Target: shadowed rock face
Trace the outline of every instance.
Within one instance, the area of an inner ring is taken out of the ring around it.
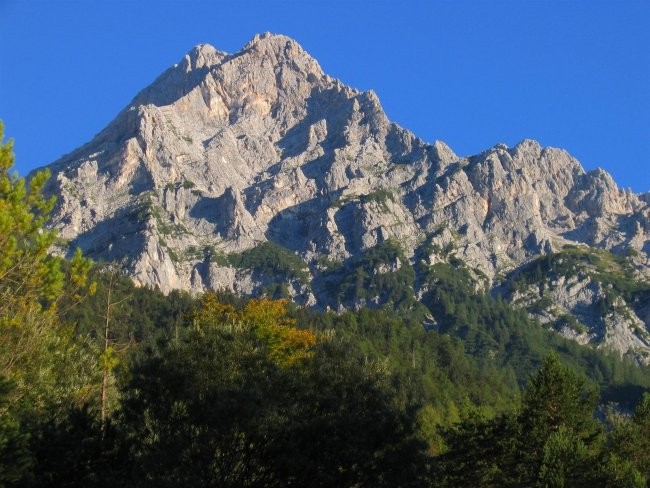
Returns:
[[[258,292],[261,281],[248,272],[206,259],[202,250],[224,255],[249,249],[269,239],[299,254],[316,274],[319,257],[341,262],[393,237],[399,241],[410,259],[424,241],[443,247],[453,244],[457,257],[486,275],[490,283],[538,255],[560,249],[565,243],[582,243],[622,254],[633,248],[638,272],[647,274],[650,251],[650,198],[619,190],[609,175],[600,169],[586,174],[579,162],[561,149],[543,148],[535,141],[525,140],[512,149],[500,144],[475,156],[459,157],[442,142],[428,144],[388,120],[375,93],[355,90],[324,74],[318,63],[295,42],[283,35],[257,35],[239,53],[229,54],[199,44],[143,91],[93,140],[49,166],[53,174],[48,190],[59,197],[53,224],[61,235],[96,259],[119,260],[138,283],[158,286],[163,290],[227,287],[246,293]],[[293,284],[289,291],[305,303],[321,302],[305,285]]]

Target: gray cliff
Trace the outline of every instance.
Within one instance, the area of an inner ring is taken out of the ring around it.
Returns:
[[[72,249],[78,246],[93,259],[118,261],[137,283],[160,287],[164,291],[180,288],[195,291],[225,287],[243,293],[260,293],[272,278],[227,258],[270,241],[300,257],[305,263],[304,275],[288,279],[287,291],[303,304],[329,306],[327,292],[310,285],[323,268],[323,261],[342,263],[390,239],[399,243],[410,261],[421,248],[454,250],[452,255],[482,276],[484,287],[498,289],[510,275],[540,256],[560,251],[567,245],[605,250],[629,260],[624,272],[634,279],[646,280],[650,266],[650,197],[621,190],[604,170],[586,171],[567,152],[526,140],[511,148],[499,144],[475,156],[459,157],[443,142],[427,143],[387,119],[375,93],[355,90],[324,74],[318,63],[294,41],[281,35],[258,35],[236,54],[227,54],[207,45],[198,45],[142,92],[93,140],[49,166],[53,174],[48,190],[59,197],[53,224]],[[541,319],[548,322],[571,312],[587,329],[558,329],[567,336],[622,351],[648,351],[649,310],[619,302],[608,317],[593,317],[603,286],[596,280],[561,277],[545,295],[556,303]],[[520,289],[510,298],[527,307],[541,291]],[[430,252],[428,263],[445,258],[440,253]]]

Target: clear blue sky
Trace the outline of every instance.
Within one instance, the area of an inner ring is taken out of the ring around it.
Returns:
[[[238,50],[256,33],[268,31],[290,35],[318,60],[325,71],[355,88],[376,90],[390,119],[407,128],[429,142],[444,140],[460,155],[473,154],[502,141],[511,146],[524,138],[535,138],[543,145],[565,148],[589,169],[599,166],[612,173],[619,185],[640,192],[650,191],[650,0],[480,1],[284,0],[244,1],[140,0],[70,1],[0,0],[0,117],[5,123],[6,136],[14,138],[20,174],[52,161],[91,139],[143,88],[193,46],[204,41],[230,53]]]

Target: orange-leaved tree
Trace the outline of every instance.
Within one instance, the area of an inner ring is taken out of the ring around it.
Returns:
[[[317,340],[316,336],[313,331],[296,328],[294,319],[288,316],[287,300],[273,300],[268,298],[250,299],[241,312],[231,305],[220,302],[215,293],[209,292],[203,295],[200,308],[194,314],[194,325],[199,331],[208,327],[218,327],[234,333],[239,332],[251,332],[266,347],[269,358],[279,365],[285,367],[293,366],[310,357]]]

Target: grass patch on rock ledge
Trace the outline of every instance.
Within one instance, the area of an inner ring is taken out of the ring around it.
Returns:
[[[530,286],[556,279],[561,276],[568,278],[579,276],[585,276],[601,284],[606,293],[601,306],[603,312],[610,309],[619,296],[629,303],[639,297],[648,295],[650,291],[650,283],[637,279],[634,274],[634,270],[628,258],[624,256],[619,256],[604,250],[567,245],[561,251],[542,256],[527,265],[510,280],[509,287],[511,291],[521,291]]]
[[[289,250],[281,246],[270,241],[266,241],[257,245],[256,247],[237,253],[228,255],[228,260],[231,265],[238,268],[253,269],[263,274],[271,276],[276,276],[281,275],[287,278],[297,280],[305,285],[309,283],[309,275],[306,263],[298,256]]]

